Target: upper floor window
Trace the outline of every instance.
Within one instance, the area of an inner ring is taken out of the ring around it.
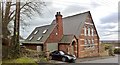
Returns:
[[[33,39],[33,36],[32,36],[28,39],[31,40]]]
[[[45,29],[43,32],[44,35],[46,33],[48,29]]]
[[[37,30],[33,33],[36,34],[38,33],[38,30]]]
[[[90,27],[88,27],[88,36],[90,36]]]
[[[92,30],[92,36],[94,36],[94,29],[92,27],[91,32]]]
[[[40,38],[39,36],[37,40],[41,40],[43,36],[40,36]]]
[[[86,36],[88,34],[86,33],[87,29],[88,28],[84,27],[84,35]]]

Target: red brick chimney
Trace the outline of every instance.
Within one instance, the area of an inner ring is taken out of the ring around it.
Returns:
[[[55,16],[56,17],[56,21],[58,32],[58,37],[61,39],[63,35],[63,28],[62,15],[61,16],[60,12],[57,12]]]

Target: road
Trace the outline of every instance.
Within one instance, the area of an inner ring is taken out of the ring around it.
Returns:
[[[100,59],[88,61],[78,62],[76,63],[118,63],[118,54],[117,56],[109,58],[104,59]],[[119,55],[119,57],[120,57],[120,56]],[[119,60],[119,62],[120,62],[120,61]]]
[[[82,59],[77,59],[75,63],[118,63],[118,55],[117,55],[113,57],[101,58],[94,58]],[[59,61],[51,60],[51,62],[56,63],[67,63],[65,62]],[[120,59],[120,54],[119,57]],[[120,60],[119,61],[120,63]]]

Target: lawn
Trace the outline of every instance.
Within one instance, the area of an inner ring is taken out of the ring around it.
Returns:
[[[31,58],[23,57],[20,58],[14,59],[7,60],[9,59],[5,60],[3,60],[2,63],[2,65],[19,65],[17,64],[22,65],[39,65],[35,62],[36,61]]]

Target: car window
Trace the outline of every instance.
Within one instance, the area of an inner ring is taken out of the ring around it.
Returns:
[[[66,54],[64,52],[60,51],[58,52],[62,55]]]
[[[58,51],[54,51],[53,54],[58,54],[59,52]]]

